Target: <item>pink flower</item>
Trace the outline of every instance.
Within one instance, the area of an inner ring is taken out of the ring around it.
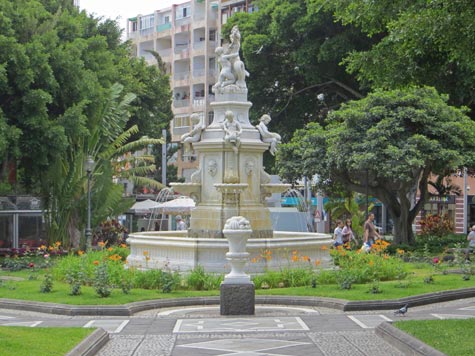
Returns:
[[[49,254],[45,254],[44,257],[46,259],[47,259],[51,256]]]
[[[434,257],[433,259],[433,263],[436,264],[440,263],[439,262],[439,258],[438,257]]]

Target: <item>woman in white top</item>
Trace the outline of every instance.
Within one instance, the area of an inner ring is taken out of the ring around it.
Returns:
[[[334,237],[333,235],[334,242],[334,246],[336,247],[342,245],[343,245],[343,233],[342,235],[343,227],[343,223],[341,220],[337,220],[336,222],[337,226],[334,231]]]

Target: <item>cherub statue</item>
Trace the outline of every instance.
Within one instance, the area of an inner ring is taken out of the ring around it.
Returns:
[[[275,133],[269,131],[267,127],[271,120],[271,117],[267,114],[263,114],[259,120],[260,122],[256,127],[260,133],[263,142],[268,143],[270,143],[270,147],[269,150],[272,155],[276,155],[275,154],[277,150],[277,146],[281,141],[281,137],[279,134]]]
[[[240,123],[236,120],[235,120],[233,112],[228,109],[225,113],[225,120],[222,126],[225,133],[224,139],[225,143],[230,144],[233,150],[237,155],[238,149],[240,145],[240,137],[242,130]]]
[[[192,123],[193,128],[190,132],[186,133],[181,136],[181,141],[184,145],[185,152],[187,152],[191,151],[191,145],[192,143],[200,141],[201,137],[201,133],[204,128],[201,122],[201,118],[199,114],[195,113],[193,113],[190,118]]]
[[[218,47],[214,50],[217,56],[217,60],[221,67],[221,68],[217,83],[213,87],[213,93],[216,89],[221,88],[230,84],[235,84],[236,79],[232,71],[232,66],[230,60],[230,56],[224,54],[224,50],[223,47]]]

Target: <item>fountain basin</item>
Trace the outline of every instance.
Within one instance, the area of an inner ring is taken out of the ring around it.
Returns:
[[[187,272],[201,265],[206,272],[225,273],[230,273],[229,263],[226,258],[226,254],[229,250],[229,245],[226,239],[188,237],[186,231],[162,231],[160,232],[144,232],[131,234],[127,241],[130,245],[131,252],[127,259],[127,266],[143,270],[169,268],[174,271]],[[316,268],[315,261],[319,261],[319,267],[326,268],[333,266],[329,251],[332,240],[330,235],[326,234],[294,232],[283,232],[275,231],[273,238],[251,238],[247,240],[247,251],[249,255],[249,261],[245,269],[249,273],[261,273],[271,270],[275,271],[285,268],[308,266]],[[309,258],[309,262],[293,262],[292,258],[294,250],[298,256],[305,256]]]

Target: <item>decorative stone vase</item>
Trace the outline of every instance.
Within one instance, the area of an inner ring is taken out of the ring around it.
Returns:
[[[245,273],[244,269],[249,257],[249,253],[246,250],[247,241],[253,232],[250,228],[249,221],[243,217],[236,216],[229,219],[226,223],[223,233],[229,244],[229,252],[226,253],[226,258],[229,262],[231,266],[231,272],[224,277],[223,284],[248,284],[252,283],[250,280],[250,276]]]

